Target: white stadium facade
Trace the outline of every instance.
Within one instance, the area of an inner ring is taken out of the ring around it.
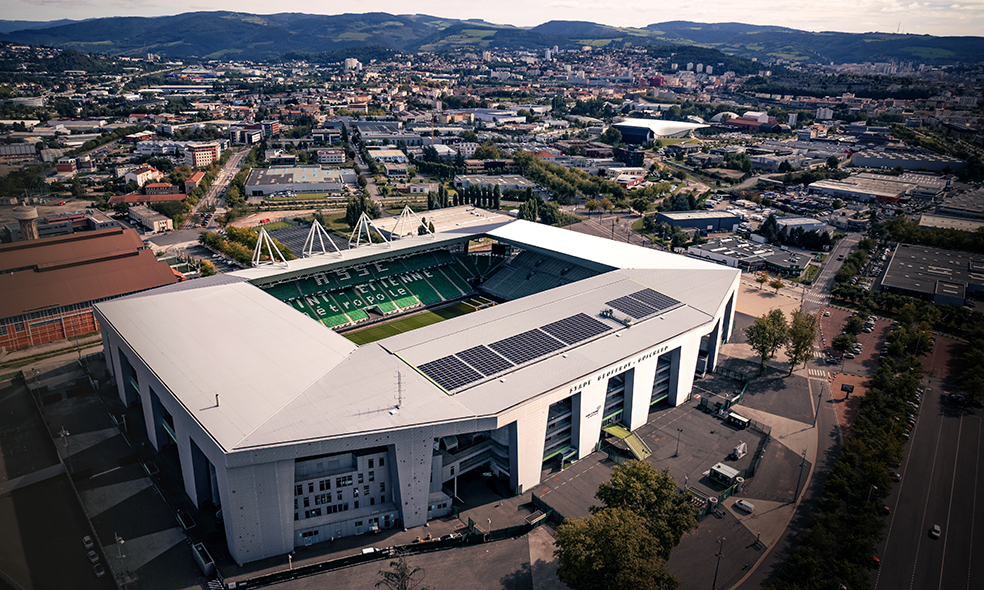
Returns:
[[[386,528],[419,526],[450,511],[457,476],[478,469],[503,478],[517,495],[539,483],[546,462],[582,458],[598,448],[603,425],[616,421],[632,431],[646,423],[652,406],[682,404],[690,398],[695,372],[711,369],[733,328],[740,273],[736,269],[524,221],[479,221],[430,236],[418,236],[205,278],[96,304],[107,361],[124,404],[141,404],[148,436],[155,448],[176,447],[185,489],[196,506],[220,509],[229,552],[239,564],[289,552],[299,545]],[[464,301],[473,296],[497,304],[359,346],[335,330]]]

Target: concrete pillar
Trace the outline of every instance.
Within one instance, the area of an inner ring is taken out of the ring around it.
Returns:
[[[722,320],[719,320],[710,334],[708,340],[709,340],[708,345],[707,358],[705,366],[705,371],[708,373],[712,373],[717,363],[718,354],[720,349],[720,345]]]
[[[629,431],[633,431],[647,423],[654,380],[655,379],[658,356],[654,356],[638,364],[625,374],[625,392],[623,418],[623,422],[628,424]]]
[[[233,559],[239,564],[278,555],[282,556],[294,549],[293,508],[293,493],[294,471],[292,459],[237,468],[219,469],[217,476],[223,509],[223,519],[229,551]]]
[[[593,381],[572,396],[572,443],[578,448],[578,458],[582,458],[594,451],[594,446],[599,442],[608,378],[602,378]]]
[[[542,404],[528,413],[524,412],[516,421],[510,424],[509,438],[510,456],[510,485],[514,493],[520,494],[524,490],[530,489],[539,483],[542,470],[544,449],[549,411],[549,405]]]
[[[403,431],[393,437],[397,440],[391,447],[390,458],[397,463],[391,472],[396,474],[397,482],[394,499],[400,507],[403,526],[407,528],[423,525],[427,522],[427,512],[430,482],[434,434],[432,428],[420,428]]]

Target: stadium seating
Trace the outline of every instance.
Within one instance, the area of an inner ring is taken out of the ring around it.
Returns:
[[[475,292],[471,281],[488,275],[507,259],[499,256],[454,255],[447,251],[435,251],[345,268],[318,272],[308,276],[264,288],[271,295],[290,304],[298,310],[330,327],[336,327],[366,320],[370,317],[366,310],[376,308],[385,315],[460,297]],[[553,267],[562,263],[557,261],[549,267],[551,277],[557,272]],[[528,263],[521,261],[520,266],[527,267]]]
[[[599,274],[594,271],[574,264],[530,251],[525,251],[503,266],[483,284],[483,289],[493,295],[508,300],[513,300]]]
[[[298,286],[294,281],[288,281],[288,282],[277,284],[266,288],[265,290],[271,295],[282,301],[290,301],[301,296],[301,291],[299,291]]]

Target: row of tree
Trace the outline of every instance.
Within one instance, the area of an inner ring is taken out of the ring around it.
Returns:
[[[819,320],[817,316],[801,310],[794,310],[788,322],[782,309],[772,309],[766,314],[755,319],[752,325],[745,328],[744,333],[749,344],[760,356],[760,374],[764,373],[767,361],[773,358],[778,350],[784,346],[789,362],[789,376],[797,366],[813,358]]]
[[[885,221],[882,225],[889,239],[901,243],[920,245],[936,248],[940,248],[979,253],[984,253],[984,226],[973,232],[962,231],[954,229],[930,228],[922,228],[917,221],[909,221],[904,215]]]
[[[875,565],[875,544],[884,528],[883,501],[891,490],[890,467],[901,461],[906,417],[922,377],[922,368],[917,358],[910,354],[903,357],[885,359],[869,380],[867,392],[861,400],[858,414],[825,483],[823,495],[798,541],[798,545],[780,566],[774,580],[765,586],[767,590],[788,590],[802,588],[862,588],[870,586],[869,572]]]
[[[242,264],[248,265],[252,262],[253,252],[259,237],[259,231],[253,228],[241,228],[229,226],[225,229],[228,236],[224,237],[216,232],[203,232],[199,234],[198,242],[220,252]],[[287,246],[274,238],[273,242],[287,260],[292,260],[297,258]],[[267,259],[268,255],[261,253],[262,258]]]

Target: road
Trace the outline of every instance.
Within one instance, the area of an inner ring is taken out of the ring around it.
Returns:
[[[249,152],[248,150],[242,150],[231,155],[210,186],[205,195],[193,209],[183,228],[188,229],[194,227],[192,219],[199,210],[205,210],[211,207],[215,207],[215,214],[204,227],[218,227],[214,217],[224,213],[222,195],[241,167],[243,161]]]
[[[893,515],[885,532],[886,540],[878,545],[882,566],[874,578],[872,588],[888,590],[977,589],[984,574],[984,564],[980,542],[975,546],[972,540],[984,538],[984,506],[979,510],[975,502],[982,491],[981,476],[984,472],[984,457],[982,453],[982,411],[959,408],[945,401],[936,378],[923,399],[921,409],[901,470],[902,478],[886,501]],[[940,539],[930,539],[928,532],[935,523],[942,528]]]
[[[825,263],[805,295],[803,307],[804,311],[815,312],[826,306],[830,302],[831,292],[834,285],[834,277],[843,264],[836,259],[841,256],[846,257],[859,242],[862,236],[860,233],[850,233],[836,243],[829,253]]]

